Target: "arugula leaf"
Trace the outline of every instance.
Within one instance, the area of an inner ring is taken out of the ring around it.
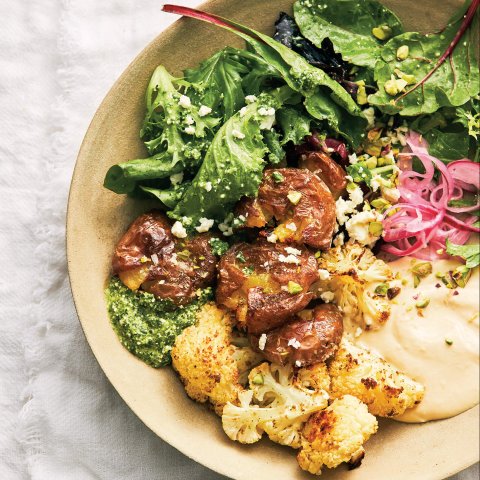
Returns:
[[[144,186],[140,186],[140,190],[155,197],[159,200],[169,209],[173,209],[178,203],[187,189],[190,185],[190,182],[186,182],[179,185],[174,186],[168,189],[161,189],[150,187]]]
[[[468,105],[464,105],[456,110],[457,119],[454,122],[459,123],[465,127],[468,131],[468,135],[474,138],[476,142],[478,136],[480,135],[480,102],[478,97],[471,100]]]
[[[447,248],[446,251],[449,255],[462,257],[466,262],[466,267],[472,269],[476,267],[480,264],[480,245],[479,243],[468,245],[458,245],[451,243],[447,238],[446,244]]]
[[[480,79],[478,61],[475,50],[475,34],[479,27],[478,15],[474,15],[472,22],[461,40],[452,51],[452,42],[458,41],[458,34],[465,25],[463,21],[465,12],[465,6],[452,17],[447,26],[441,33],[424,35],[414,32],[409,32],[392,38],[383,48],[381,58],[377,63],[375,69],[375,77],[379,89],[377,93],[368,97],[369,104],[379,107],[382,112],[391,114],[398,113],[403,116],[414,116],[437,111],[440,107],[451,106],[456,107],[464,104],[479,92]],[[399,76],[413,76],[415,85],[396,97],[388,94],[385,89],[386,83]],[[397,60],[397,52],[400,47],[408,47],[408,57],[402,61]],[[448,57],[450,61],[445,61],[440,64],[440,60]]]
[[[196,176],[180,201],[169,215],[173,218],[184,222],[184,217],[190,218],[189,224],[193,227],[198,224],[200,218],[207,218],[216,220],[220,222],[224,220],[228,212],[242,196],[256,196],[261,180],[265,162],[264,158],[268,151],[262,132],[262,126],[266,120],[265,116],[258,113],[271,108],[278,109],[289,95],[289,90],[285,87],[269,94],[264,94],[259,97],[258,101],[248,106],[244,112],[235,114],[220,128],[215,137]]]
[[[382,42],[372,35],[372,29],[387,25],[390,29],[390,36],[398,35],[403,32],[403,27],[398,17],[383,5],[374,0],[298,0],[294,5],[294,13],[295,19],[303,35],[319,48],[326,37],[332,41],[336,52],[341,53],[344,59],[356,65],[373,68],[381,53]]]

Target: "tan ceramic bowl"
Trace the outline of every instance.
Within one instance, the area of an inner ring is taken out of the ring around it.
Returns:
[[[138,134],[144,112],[144,92],[153,71],[159,63],[175,73],[192,66],[227,44],[241,45],[237,38],[221,30],[196,21],[182,19],[155,39],[132,63],[114,86],[98,110],[87,133],[78,158],[70,193],[67,228],[68,263],[75,304],[87,339],[99,363],[113,385],[129,406],[143,422],[163,439],[196,461],[218,472],[235,479],[256,480],[288,480],[314,478],[298,469],[294,450],[278,446],[266,440],[252,446],[242,446],[231,441],[224,435],[219,419],[205,408],[188,399],[178,379],[170,368],[158,370],[148,367],[122,347],[109,323],[103,291],[109,273],[111,255],[115,244],[129,223],[149,206],[114,194],[101,187],[108,167],[120,161],[147,156]],[[347,474],[349,480],[406,479],[441,479],[471,465],[477,460],[479,448],[478,407],[452,419],[420,425],[409,425],[382,420],[379,432],[367,444],[367,454],[362,467]],[[205,10],[229,17],[269,33],[280,10],[291,11],[292,0],[213,0],[202,6]],[[426,29],[442,24],[457,2],[442,0],[441,10],[435,0],[387,1],[403,19],[407,27]],[[346,469],[341,467],[334,471],[326,471],[323,478],[345,478]]]

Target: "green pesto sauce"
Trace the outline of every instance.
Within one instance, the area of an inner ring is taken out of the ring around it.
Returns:
[[[144,292],[134,292],[129,289],[116,277],[112,277],[105,292],[110,320],[123,346],[146,363],[156,368],[171,364],[171,350],[177,336],[186,328],[195,323],[197,313],[201,306],[213,298],[212,288],[208,288],[199,292],[198,299],[186,306],[180,307],[175,306],[171,301],[158,299],[154,295]]]

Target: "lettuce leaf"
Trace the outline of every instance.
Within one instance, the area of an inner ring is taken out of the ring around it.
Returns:
[[[341,53],[344,60],[359,66],[374,68],[376,61],[380,58],[382,43],[372,35],[372,29],[381,26],[388,26],[391,30],[391,36],[403,33],[403,27],[398,17],[383,5],[374,0],[298,0],[294,5],[294,13],[295,19],[303,35],[315,45],[320,48],[325,38],[329,38],[333,44],[336,52]]]
[[[262,127],[267,117],[261,114],[266,109],[278,109],[291,94],[290,90],[284,87],[269,94],[264,94],[259,97],[258,101],[247,106],[245,111],[236,113],[218,131],[206,155],[203,163],[188,189],[173,211],[168,214],[188,226],[195,227],[201,218],[213,219],[221,223],[238,200],[244,196],[256,196],[262,177],[263,170],[266,164],[264,159],[269,150],[262,134]]]

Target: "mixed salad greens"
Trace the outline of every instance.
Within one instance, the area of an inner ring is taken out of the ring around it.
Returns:
[[[215,225],[228,237],[243,220],[234,216],[234,205],[243,197],[256,197],[263,170],[269,165],[282,165],[293,146],[312,141],[334,157],[349,173],[348,197],[337,201],[338,232],[336,245],[349,237],[357,240],[352,222],[369,228],[364,243],[371,246],[381,238],[391,253],[433,259],[453,255],[473,258],[465,244],[473,231],[478,233],[478,193],[480,116],[478,51],[477,46],[479,0],[467,1],[439,33],[405,32],[399,17],[375,0],[296,0],[293,18],[282,12],[273,38],[232,21],[184,7],[166,5],[163,10],[204,20],[235,33],[246,41],[247,49],[224,48],[195,68],[186,70],[181,78],[172,77],[162,65],[155,70],[146,93],[146,115],[140,135],[151,157],[122,163],[109,168],[104,186],[116,193],[157,198],[161,207],[187,231],[202,231]],[[401,161],[406,153],[414,158],[409,164]],[[414,199],[411,193],[422,186],[426,187]],[[402,185],[402,176],[411,183]]]

